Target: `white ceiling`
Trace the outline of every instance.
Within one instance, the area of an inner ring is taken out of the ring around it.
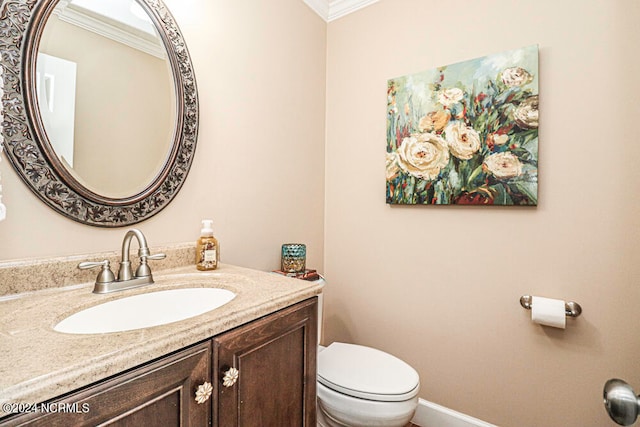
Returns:
[[[303,0],[305,3],[326,21],[329,22],[372,4],[380,0]]]

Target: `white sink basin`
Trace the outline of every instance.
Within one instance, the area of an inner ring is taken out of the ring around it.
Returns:
[[[61,321],[54,327],[55,331],[73,334],[92,334],[127,331],[171,323],[197,316],[223,306],[235,297],[235,293],[225,289],[215,288],[183,288],[178,289],[159,291],[131,296],[111,301],[85,309],[70,316]]]

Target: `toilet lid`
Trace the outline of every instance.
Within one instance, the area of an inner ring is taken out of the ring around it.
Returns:
[[[334,342],[318,354],[318,381],[325,386],[339,392],[355,397],[378,401],[402,401],[410,399],[418,394],[419,386],[419,377],[417,372],[405,362],[385,352],[373,348],[357,345]]]

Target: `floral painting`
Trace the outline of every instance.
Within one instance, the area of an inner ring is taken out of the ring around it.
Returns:
[[[537,205],[538,172],[538,49],[536,45],[483,57],[389,80],[388,85],[386,166],[386,199],[389,204]]]

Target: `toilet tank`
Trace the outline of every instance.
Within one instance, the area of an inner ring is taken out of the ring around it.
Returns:
[[[323,312],[323,293],[318,294],[318,331],[317,335],[318,339],[319,351],[322,351],[323,347],[320,345],[322,337]],[[321,278],[312,283],[320,284],[324,288],[326,282],[322,276]]]

